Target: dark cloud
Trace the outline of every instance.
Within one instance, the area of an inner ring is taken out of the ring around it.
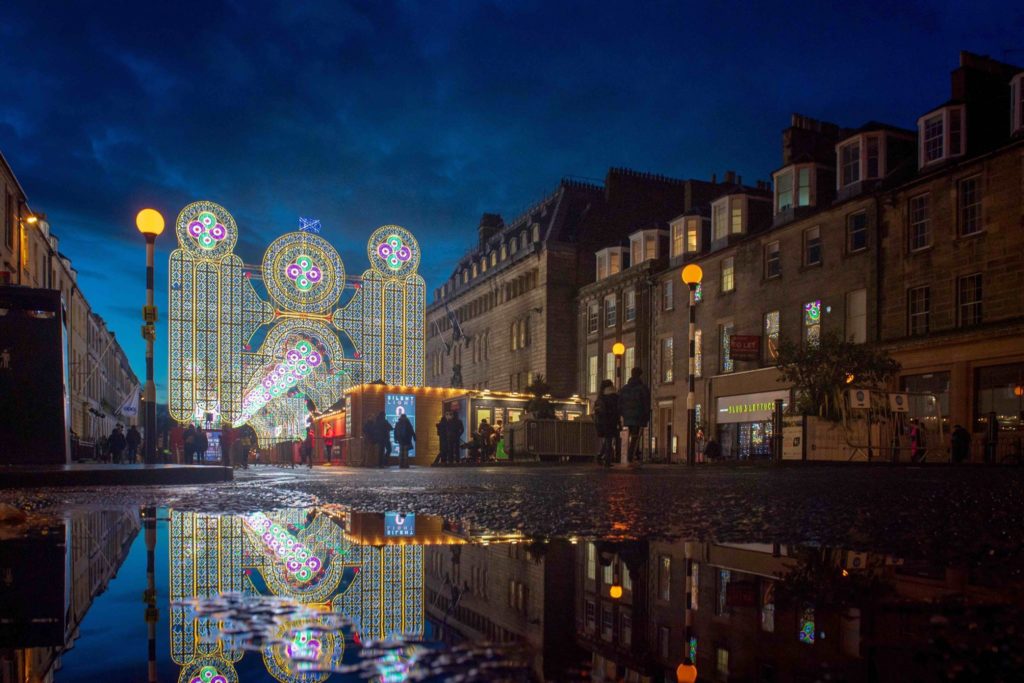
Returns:
[[[171,220],[184,204],[208,198],[232,210],[243,232],[239,247],[245,261],[256,262],[268,241],[295,226],[299,214],[319,217],[353,273],[365,269],[364,241],[373,227],[390,222],[406,225],[428,246],[421,269],[431,288],[441,282],[473,236],[480,213],[496,210],[509,217],[549,191],[563,174],[602,178],[608,166],[628,166],[672,175],[701,177],[734,168],[748,178],[766,178],[778,164],[779,134],[793,110],[854,126],[872,118],[912,127],[918,114],[948,96],[948,73],[962,48],[1004,57],[1003,49],[1018,48],[1024,15],[1018,4],[852,3],[728,3],[434,2],[139,2],[48,3],[17,0],[0,4],[0,82],[10,85],[0,115],[0,144],[37,209],[45,212],[80,272],[86,293],[142,367],[133,298],[141,282],[140,246],[131,221],[139,207],[156,206]],[[163,239],[157,254],[166,259],[172,239]]]

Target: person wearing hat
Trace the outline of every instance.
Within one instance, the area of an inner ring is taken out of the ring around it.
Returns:
[[[620,429],[621,413],[618,394],[615,390],[614,383],[610,380],[606,379],[601,382],[599,395],[594,404],[594,420],[598,437],[602,439],[600,451],[597,457],[597,463],[606,467],[611,467],[613,457],[617,455],[615,446]]]

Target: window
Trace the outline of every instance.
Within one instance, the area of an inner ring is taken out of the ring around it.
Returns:
[[[719,678],[723,680],[727,679],[729,675],[729,650],[725,648],[719,647],[716,650],[716,671]]]
[[[962,104],[945,107],[918,119],[919,153],[919,167],[963,155],[965,149],[965,113]]]
[[[588,318],[587,325],[588,333],[596,333],[599,326],[599,304],[595,302],[588,305]]]
[[[909,227],[908,225],[909,248],[912,251],[923,249],[931,246],[930,215],[930,196],[928,192],[914,197],[909,200],[908,211]]]
[[[606,352],[605,367],[605,379],[615,382],[617,378],[616,377],[615,358],[614,354],[610,352]]]
[[[661,379],[662,383],[669,383],[673,382],[673,337],[666,337],[661,340]]]
[[[978,233],[982,231],[981,212],[980,176],[975,176],[958,181],[958,211],[960,235],[964,236]]]
[[[490,264],[492,267],[496,265],[497,261],[497,252],[495,251],[491,251],[490,256]]]
[[[702,370],[703,366],[702,361],[702,331],[698,329],[694,331],[695,357],[695,377],[702,377]]]
[[[762,630],[766,632],[774,632],[775,618],[775,603],[774,592],[775,582],[767,579],[760,579],[760,618]]]
[[[631,346],[626,348],[624,359],[624,364],[625,372],[630,372],[635,366],[635,347]]]
[[[614,626],[613,621],[613,615],[610,606],[602,605],[601,610],[602,615],[601,622],[601,636],[603,640],[611,641],[613,637]]]
[[[534,224],[532,230],[532,242],[540,242],[540,228],[539,224]]]
[[[958,309],[958,324],[962,327],[976,325],[982,323],[982,275],[979,273],[963,277],[958,279],[957,299]]]
[[[659,636],[659,654],[662,659],[666,659],[669,657],[670,649],[670,636],[671,634],[670,627],[666,626],[659,626],[658,632]]]
[[[620,615],[620,643],[625,646],[631,646],[632,638],[632,622],[631,615],[627,612],[623,611]]]
[[[860,171],[860,140],[840,147],[840,187],[845,187],[861,180]]]
[[[646,235],[644,238],[644,260],[650,260],[658,258],[657,247],[658,240],[656,235]]]
[[[804,304],[804,339],[806,344],[811,345],[816,345],[820,339],[821,329],[821,300],[816,300]]]
[[[596,393],[598,388],[598,357],[595,355],[590,355],[588,359],[588,393]]]
[[[624,322],[631,322],[635,320],[636,316],[636,292],[633,288],[624,292]]]
[[[630,239],[630,266],[634,266],[638,264],[643,260],[642,255],[642,243],[640,239]]]
[[[621,252],[617,249],[612,251],[608,252],[608,274],[611,275],[621,272],[622,268],[621,259]]]
[[[861,251],[867,248],[867,214],[864,210],[847,216],[847,251],[850,253]]]
[[[738,200],[730,200],[731,210],[731,228],[730,230],[731,234],[739,234],[743,233],[743,203]]]
[[[483,273],[487,271],[488,265],[487,257],[485,256],[481,258],[480,263],[480,272]]]
[[[4,221],[5,223],[5,241],[8,248],[13,250],[14,246],[15,216],[14,218],[14,195],[8,191],[4,193],[5,199]]]
[[[469,282],[468,281],[469,274],[468,270],[463,269],[462,274],[462,279],[463,283]]]
[[[792,169],[776,175],[776,212],[780,212],[793,207],[793,174]]]
[[[686,222],[687,226],[686,231],[686,249],[687,253],[697,253],[698,249],[698,238],[700,226],[700,218],[688,218]]]
[[[731,348],[730,341],[734,331],[734,324],[730,321],[719,326],[720,346],[720,369],[722,373],[728,373],[734,371],[734,362],[731,356]]]
[[[812,180],[812,169],[805,167],[798,170],[797,206],[810,206],[812,202],[812,190],[811,186]]]
[[[508,256],[508,251],[506,243],[503,242],[500,246],[500,260],[505,261]]]
[[[846,336],[847,340],[854,343],[865,343],[867,339],[866,328],[867,317],[866,304],[866,289],[859,289],[846,293]]]
[[[712,208],[712,216],[713,240],[719,240],[727,237],[727,204],[724,200],[714,204]]]
[[[667,311],[673,310],[674,306],[674,278],[670,278],[662,282],[662,310]]]
[[[509,241],[508,246],[508,250],[510,255],[514,255],[518,248],[518,241],[514,238]]]
[[[975,394],[974,399],[975,431],[983,431],[987,425],[990,413],[995,413],[995,418],[1000,429],[1019,431],[1024,425],[1024,414],[1021,410],[1022,394],[1024,394],[1024,363],[1017,363],[978,368],[975,372]],[[942,410],[943,415],[948,414],[947,410]]]
[[[693,610],[697,610],[699,606],[699,582],[700,570],[698,561],[689,560],[690,574],[689,609]]]
[[[729,257],[722,260],[721,271],[721,289],[722,293],[734,291],[734,257]]]
[[[596,580],[597,555],[596,544],[592,542],[588,542],[586,547],[587,565],[587,579],[592,580]]]
[[[1018,132],[1024,128],[1024,74],[1019,74],[1011,80],[1011,132]]]
[[[682,255],[684,252],[684,248],[685,228],[683,223],[672,224],[671,231],[671,240],[672,244],[670,256],[675,257]]]
[[[602,252],[597,255],[596,264],[596,280],[602,280],[608,275],[607,258],[607,253]]]
[[[779,241],[774,241],[769,243],[765,247],[765,256],[764,275],[765,279],[778,278],[781,274],[780,245]]]
[[[472,265],[472,277],[474,278],[478,276],[478,265],[475,261]]]
[[[604,304],[605,314],[605,326],[610,328],[616,326],[617,322],[617,303],[616,294],[605,296]]]
[[[658,599],[667,602],[671,600],[671,557],[667,555],[660,555],[658,562]]]
[[[820,265],[822,261],[822,246],[820,236],[820,227],[813,227],[804,231],[804,266]]]
[[[801,643],[813,645],[815,641],[816,632],[815,619],[815,611],[813,606],[808,606],[803,609],[801,614],[798,638]]]
[[[764,362],[767,364],[772,364],[777,360],[779,341],[779,327],[780,313],[778,310],[769,312],[764,315],[764,324],[763,328],[764,342],[763,346],[764,352]]]
[[[593,633],[596,628],[596,605],[593,600],[585,600],[585,628],[587,633]]]
[[[907,311],[908,335],[920,335],[927,334],[929,330],[930,300],[930,288],[925,286],[908,289],[908,307]]]
[[[727,592],[727,587],[730,581],[731,575],[729,570],[725,569],[718,569],[716,580],[716,593],[715,616],[727,616],[729,612],[726,598]]]

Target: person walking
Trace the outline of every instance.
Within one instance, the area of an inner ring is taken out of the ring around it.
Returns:
[[[448,464],[454,465],[460,462],[461,438],[465,429],[463,423],[456,412],[450,411],[450,416],[447,427],[448,443]]]
[[[196,433],[193,425],[189,424],[186,428],[183,435],[183,444],[184,462],[188,464],[194,464],[196,445]]]
[[[489,459],[491,452],[491,444],[494,431],[493,427],[489,424],[487,418],[481,420],[478,430],[478,443],[480,458],[481,462]]]
[[[196,429],[195,444],[196,457],[199,463],[201,464],[205,463],[206,453],[209,447],[209,441],[205,429]]]
[[[600,450],[597,459],[597,464],[609,468],[612,464],[613,454],[617,454],[615,446],[617,436],[620,430],[621,414],[619,396],[612,381],[606,378],[601,384],[599,395],[594,404],[594,418],[597,435],[601,440]]]
[[[432,466],[448,464],[448,453],[449,449],[448,430],[448,425],[451,413],[448,411],[444,411],[441,418],[436,424],[436,431],[439,441],[439,452]]]
[[[393,427],[386,418],[384,411],[380,411],[377,416],[374,425],[375,436],[377,440],[378,452],[378,467],[385,468],[389,466],[389,459],[391,455],[392,447],[391,434]]]
[[[313,465],[312,461],[313,451],[313,429],[308,427],[305,439],[303,441],[300,450],[301,458],[302,462],[306,464],[309,469],[312,469]]]
[[[705,461],[712,462],[718,461],[722,456],[721,445],[712,437],[707,442],[704,449]]]
[[[120,464],[127,444],[126,439],[122,431],[122,424],[117,424],[108,438],[108,446],[111,456],[111,461],[116,464]]]
[[[324,450],[326,465],[330,466],[332,463],[333,435],[333,428],[329,422],[325,422],[323,430]]]
[[[232,468],[237,468],[248,469],[248,453],[251,446],[248,436],[243,435],[233,439],[230,446],[230,460]]]
[[[136,461],[138,450],[142,440],[141,435],[136,426],[132,424],[126,436],[127,454],[127,461],[134,464]]]
[[[965,462],[969,459],[971,436],[969,432],[960,424],[955,425],[951,435],[951,459],[954,464],[959,464]]]
[[[415,442],[415,430],[407,415],[404,413],[399,416],[394,427],[394,435],[399,447],[399,467],[406,470],[409,466],[408,461],[409,452]]]
[[[629,380],[619,393],[619,400],[623,422],[629,432],[627,451],[629,463],[634,466],[639,466],[641,459],[641,432],[648,424],[650,416],[650,390],[641,379],[643,373],[640,368],[633,368]]]

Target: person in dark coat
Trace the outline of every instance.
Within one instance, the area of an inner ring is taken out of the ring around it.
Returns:
[[[138,450],[142,440],[141,435],[136,426],[132,424],[126,436],[127,452],[127,461],[135,464]]]
[[[708,461],[716,461],[722,458],[722,452],[719,444],[713,437],[708,440],[704,449],[705,459]]]
[[[209,447],[209,441],[205,430],[197,428],[195,438],[195,453],[197,461],[201,464],[206,462],[205,461],[206,452]]]
[[[953,463],[957,464],[965,462],[969,459],[971,437],[969,432],[960,424],[955,425],[951,435],[951,458]]]
[[[404,413],[399,416],[394,428],[394,435],[399,447],[400,468],[405,469],[409,468],[408,459],[408,455],[415,441],[415,430],[407,415]]]
[[[184,431],[183,442],[184,463],[193,465],[196,451],[196,432],[195,427],[190,423]]]
[[[448,464],[457,464],[460,459],[461,438],[464,432],[464,426],[457,413],[451,412],[447,427],[448,443]]]
[[[443,415],[436,425],[436,430],[439,441],[439,453],[433,464],[436,465],[443,465],[448,464],[449,442],[448,432],[451,413],[450,411],[444,411]]]
[[[619,400],[623,422],[629,432],[629,440],[627,449],[628,459],[631,464],[639,465],[641,458],[641,441],[640,436],[642,429],[648,425],[650,417],[650,389],[641,381],[642,372],[641,368],[633,368],[630,379],[619,393]]]
[[[386,418],[384,411],[380,411],[374,422],[374,434],[378,448],[378,467],[384,468],[388,467],[392,449],[391,434],[393,427]]]
[[[600,451],[597,457],[597,463],[606,467],[611,467],[614,456],[618,455],[615,446],[621,423],[621,414],[618,394],[615,390],[614,383],[610,380],[606,379],[601,382],[599,395],[594,404],[594,418],[597,436],[601,438],[601,444]]]
[[[308,468],[312,469],[313,465],[312,461],[313,453],[313,429],[309,428],[307,431],[306,436],[301,445],[300,450],[301,459],[303,463],[307,464]]]
[[[121,462],[123,454],[127,445],[126,439],[122,431],[122,425],[117,424],[108,438],[108,445],[111,455],[111,461],[118,464]]]

